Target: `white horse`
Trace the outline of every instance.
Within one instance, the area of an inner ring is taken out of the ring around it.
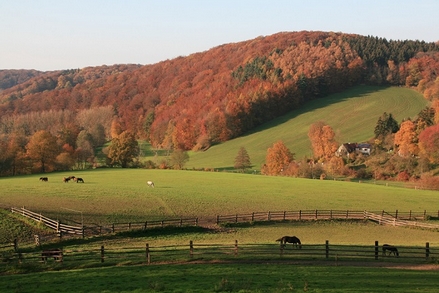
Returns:
[[[154,188],[155,186],[154,187],[154,182],[152,181],[147,181],[147,185],[150,187]]]

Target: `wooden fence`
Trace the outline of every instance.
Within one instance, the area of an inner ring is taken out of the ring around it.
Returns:
[[[424,220],[428,218],[427,211],[417,212],[400,212],[397,210],[393,213],[383,211],[379,212],[358,211],[346,210],[299,210],[295,211],[281,211],[253,212],[248,214],[218,215],[216,218],[216,224],[227,223],[238,223],[260,221],[312,220],[331,220],[335,219],[342,220],[355,220],[368,219],[383,224],[388,224],[396,226],[409,226],[433,229],[439,229],[439,225],[420,222],[417,220]],[[33,220],[44,223],[48,227],[56,231],[60,237],[63,235],[81,235],[82,237],[96,235],[136,230],[145,230],[151,228],[162,228],[172,226],[176,227],[189,226],[198,226],[199,222],[198,218],[184,218],[153,221],[134,222],[124,223],[114,223],[109,225],[79,226],[75,226],[63,224],[59,221],[48,218],[39,213],[33,212],[24,208],[11,208],[12,213],[18,213]]]
[[[366,219],[379,223],[381,225],[404,226],[423,228],[430,229],[438,229],[439,231],[439,225],[435,224],[428,223],[415,221],[416,220],[403,220],[383,211],[379,214],[374,213],[365,211],[364,214]]]
[[[161,228],[173,226],[175,227],[192,226],[198,226],[198,218],[180,218],[176,219],[172,219],[153,221],[133,222],[123,223],[114,223],[110,225],[104,225],[88,226],[84,227],[85,234],[90,235],[98,235],[110,233],[122,232],[134,230],[145,230],[151,228]]]
[[[63,234],[67,234],[80,235],[84,236],[84,232],[83,227],[69,225],[63,224],[58,220],[54,220],[44,216],[42,214],[33,212],[24,208],[24,207],[20,208],[16,208],[12,207],[11,209],[12,213],[18,213],[26,217],[42,223],[48,227],[54,230],[61,236]]]
[[[141,264],[203,261],[256,262],[265,261],[276,262],[300,260],[319,261],[317,260],[340,261],[382,261],[400,263],[436,263],[439,256],[439,247],[430,247],[429,243],[425,243],[425,246],[398,246],[399,256],[383,254],[382,248],[377,241],[370,245],[339,245],[331,244],[327,241],[320,244],[303,244],[301,249],[288,245],[284,246],[277,244],[240,244],[236,241],[229,244],[197,244],[192,241],[185,245],[151,246],[147,243],[142,247],[134,247],[114,248],[102,246],[87,250],[65,249],[61,251],[62,258],[47,257],[47,251],[21,252],[16,252],[3,263],[8,263],[63,262],[72,267],[84,265],[93,265],[93,263],[105,263],[109,265],[126,264]]]
[[[59,237],[67,234],[72,235],[80,235],[83,237],[86,235],[99,235],[111,233],[135,230],[145,230],[149,228],[154,228],[158,227],[163,228],[169,226],[175,226],[179,227],[186,226],[198,226],[198,218],[194,218],[182,219],[184,218],[153,221],[134,222],[124,223],[115,223],[107,225],[82,226],[84,227],[62,224],[59,220],[54,220],[44,216],[40,213],[33,212],[22,207],[23,208],[11,208],[11,212],[20,214],[23,216],[45,224],[49,228],[53,229],[57,232]]]
[[[259,212],[255,212],[247,214],[222,215],[218,215],[216,219],[216,224],[225,223],[237,223],[242,222],[265,221],[274,221],[297,220],[321,220],[344,219],[355,219],[353,220],[365,219],[367,211],[337,210],[299,210],[295,211],[279,211]],[[376,214],[385,214],[396,219],[415,220],[426,220],[428,216],[427,211],[417,212],[412,211],[406,212],[401,212],[397,210],[393,213],[381,211],[379,212],[370,212]]]

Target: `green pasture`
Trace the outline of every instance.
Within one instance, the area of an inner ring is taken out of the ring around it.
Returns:
[[[212,147],[204,152],[190,152],[190,158],[185,167],[190,168],[210,168],[233,169],[234,161],[240,147],[245,147],[250,157],[254,169],[259,170],[265,161],[266,151],[275,142],[282,140],[292,153],[295,153],[297,160],[306,157],[313,157],[308,136],[309,126],[315,122],[322,121],[331,126],[336,134],[336,139],[339,143],[352,142],[364,142],[373,138],[375,125],[383,112],[392,113],[394,118],[399,122],[406,118],[414,118],[421,110],[427,106],[427,102],[420,93],[410,89],[399,87],[387,87],[357,86],[346,91],[313,101],[300,108],[261,126],[250,132],[240,137]]]
[[[68,292],[211,292],[333,292],[391,292],[437,292],[439,281],[437,277],[437,271],[422,271],[373,267],[337,266],[333,263],[326,265],[309,265],[300,263],[276,264],[265,263],[260,265],[250,263],[228,264],[201,264],[181,265],[177,264],[141,266],[115,267],[34,273],[23,275],[0,276],[0,291],[5,293],[14,292],[31,293]]]
[[[39,175],[0,178],[1,191],[0,200],[1,207],[24,207],[65,223],[79,223],[84,222],[85,226],[184,218],[198,217],[200,221],[213,223],[218,215],[248,214],[254,212],[311,210],[354,210],[416,212],[426,211],[430,216],[437,217],[439,192],[354,182],[326,180],[316,180],[219,172],[180,171],[172,170],[115,169],[101,169],[88,171],[48,174],[49,182],[38,181]],[[174,243],[185,244],[192,240],[207,243],[221,242],[232,243],[235,239],[245,243],[270,243],[282,235],[296,234],[305,236],[306,243],[322,243],[326,240],[342,244],[354,243],[359,244],[369,244],[376,240],[389,242],[393,239],[405,245],[422,245],[426,242],[439,243],[437,233],[425,230],[418,230],[403,228],[398,229],[358,223],[343,224],[323,222],[293,222],[273,225],[259,225],[233,228],[220,236],[214,233],[191,233],[180,235],[162,235],[148,238],[154,244],[163,245],[170,240]],[[106,243],[113,245],[121,245],[133,243],[144,245],[146,235],[130,239],[105,239]],[[62,178],[69,175],[84,177],[85,183],[63,183]],[[151,188],[146,185],[146,180],[154,180],[156,188]],[[406,238],[406,232],[413,236]]]
[[[136,169],[100,169],[87,171],[47,174],[49,182],[38,181],[40,175],[35,175],[1,178],[0,183],[2,190],[0,197],[0,205],[4,207],[25,207],[33,211],[42,213],[52,218],[75,218],[78,222],[82,215],[84,223],[116,223],[133,221],[169,219],[195,217],[202,219],[215,219],[217,215],[229,215],[256,212],[309,210],[332,210],[409,211],[420,211],[427,210],[437,214],[438,207],[438,191],[403,188],[363,183],[328,180],[314,180],[286,177],[214,172]],[[84,178],[85,183],[63,182],[62,177],[72,175]],[[149,180],[155,181],[155,188],[149,188],[145,182]]]

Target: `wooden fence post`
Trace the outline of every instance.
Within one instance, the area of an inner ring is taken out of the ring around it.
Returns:
[[[280,257],[284,256],[283,255],[284,250],[284,246],[282,242],[280,242]]]
[[[375,241],[375,260],[379,259],[378,258],[379,250],[379,246],[378,241]]]
[[[149,248],[149,244],[147,242],[146,245],[146,256],[147,264],[149,265],[151,262],[150,252]]]
[[[333,216],[332,213],[333,213],[331,208],[330,213],[330,218],[331,220]]]
[[[329,242],[327,239],[325,242],[326,257],[328,260],[329,256]]]
[[[284,211],[283,215],[283,219],[285,222],[286,218],[286,211]]]
[[[252,212],[252,222],[254,222],[254,212]]]
[[[193,258],[193,242],[191,239],[189,245],[190,243],[190,257]]]
[[[269,210],[268,215],[268,221],[272,220],[271,219],[271,213]]]
[[[399,218],[398,217],[398,210],[396,210],[395,215],[395,219]]]
[[[234,255],[237,256],[238,254],[238,240],[235,240],[235,242]]]
[[[238,223],[238,214],[236,214],[235,217],[235,223]]]
[[[216,224],[219,224],[220,218],[219,214],[218,216],[217,214],[217,219]]]
[[[18,250],[18,241],[16,237],[13,242],[14,252],[17,252]]]
[[[112,231],[114,234],[115,230],[115,224],[113,222],[112,227]]]
[[[195,226],[198,226],[198,216],[195,220]]]
[[[180,227],[182,227],[183,223],[183,219],[181,217],[180,219]]]
[[[147,221],[145,221],[144,230],[148,229],[147,228]]]
[[[300,209],[299,212],[299,220],[301,220],[302,211]]]
[[[316,208],[315,213],[315,219],[319,218],[318,217],[318,212]]]
[[[101,249],[101,263],[105,262],[104,261],[104,247],[102,244]]]
[[[426,258],[429,258],[430,251],[429,246],[429,242],[426,242]]]

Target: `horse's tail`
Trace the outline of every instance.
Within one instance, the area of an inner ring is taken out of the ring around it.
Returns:
[[[303,248],[302,247],[302,246],[301,242],[299,238],[297,238],[297,241],[299,249]]]

